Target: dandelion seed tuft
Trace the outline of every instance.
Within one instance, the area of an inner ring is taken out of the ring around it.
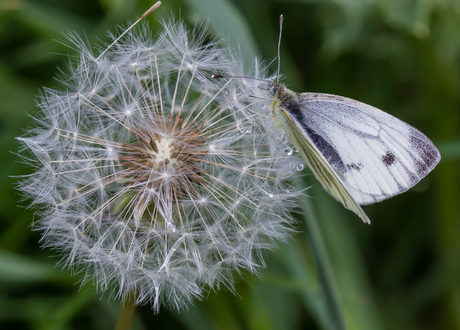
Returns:
[[[287,146],[271,127],[269,115],[260,100],[252,97],[258,88],[256,81],[236,79],[211,79],[212,74],[228,75],[242,75],[241,60],[219,41],[207,39],[206,27],[188,30],[183,23],[172,20],[163,23],[164,28],[158,37],[145,25],[130,31],[97,58],[76,35],[68,37],[80,52],[72,65],[70,74],[62,80],[63,90],[46,89],[37,101],[42,114],[37,120],[37,126],[19,139],[23,144],[22,157],[35,168],[35,172],[19,181],[18,187],[31,202],[32,206],[42,206],[35,227],[42,232],[44,245],[62,252],[62,265],[84,274],[84,282],[93,281],[101,292],[107,291],[116,297],[136,296],[136,304],[151,303],[156,312],[164,304],[180,309],[194,298],[201,298],[207,290],[218,288],[222,285],[233,288],[230,269],[244,269],[255,272],[264,265],[261,251],[274,247],[274,241],[287,239],[293,219],[289,213],[295,207],[298,194],[286,181],[289,165],[284,150]]]

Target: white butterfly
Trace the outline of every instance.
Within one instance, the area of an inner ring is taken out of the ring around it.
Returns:
[[[372,106],[347,98],[335,95],[316,93],[295,93],[276,80],[269,80],[268,85],[274,99],[270,106],[272,110],[272,120],[276,126],[284,130],[285,134],[299,150],[310,169],[326,190],[347,208],[355,212],[364,222],[371,223],[360,206],[374,203],[404,192],[416,184],[434,168],[440,160],[439,152],[432,142],[420,131],[404,122]]]
[[[348,209],[353,210],[366,224],[371,222],[360,206],[375,203],[404,192],[415,185],[433,169],[440,162],[440,153],[428,137],[412,126],[372,106],[341,96],[319,93],[297,93],[290,90],[277,80],[280,75],[280,46],[282,30],[283,15],[280,15],[280,35],[278,45],[278,70],[277,79],[266,80],[257,78],[234,76],[213,75],[212,78],[241,78],[265,81],[274,99],[270,105],[272,121],[278,128],[282,129],[290,140],[299,150],[310,169],[325,189]]]

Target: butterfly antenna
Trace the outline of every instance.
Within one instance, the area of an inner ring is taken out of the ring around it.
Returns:
[[[249,79],[253,80],[262,81],[266,82],[267,80],[266,79],[262,79],[253,77],[240,76],[222,75],[218,74],[214,74],[210,77],[215,79],[224,78],[232,78],[245,79]]]
[[[115,44],[130,30],[137,24],[146,17],[159,7],[161,5],[161,1],[158,1],[153,5],[135,22],[122,33],[115,41],[111,44],[97,57],[95,61],[97,62],[111,47]]]
[[[277,53],[278,61],[278,65],[277,78],[279,82],[280,72],[280,51],[281,39],[282,33],[283,19],[283,15],[280,15],[280,21],[279,19],[280,29],[278,45],[278,55]]]

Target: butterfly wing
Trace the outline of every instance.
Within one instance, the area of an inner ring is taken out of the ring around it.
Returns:
[[[299,103],[299,111],[290,113],[297,125],[306,132],[310,139],[332,168],[356,203],[361,205],[374,203],[406,191],[417,183],[437,165],[440,159],[439,152],[432,142],[420,131],[404,122],[372,106],[347,98],[335,95],[315,93],[303,93],[298,95]]]
[[[305,134],[305,130],[299,122],[279,101],[274,101],[271,106],[273,108],[272,119],[276,125],[284,130],[287,136],[293,144],[297,146],[306,163],[316,177],[321,183],[324,188],[328,192],[344,205],[344,207],[354,212],[365,222],[370,224],[370,220],[361,208],[356,202],[351,194],[343,183],[337,172],[333,169],[324,155],[315,144],[310,135]]]

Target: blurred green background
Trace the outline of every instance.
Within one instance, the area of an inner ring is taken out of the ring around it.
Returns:
[[[429,176],[407,193],[364,209],[372,221],[370,227],[329,197],[311,175],[304,176],[305,186],[312,185],[297,226],[299,232],[289,243],[266,255],[267,267],[259,278],[249,273],[237,278],[237,295],[224,290],[207,294],[204,301],[197,301],[186,310],[179,312],[163,308],[156,317],[148,305],[137,309],[133,329],[460,329],[460,45],[460,2],[455,0],[363,0],[341,1],[303,0],[165,0],[160,8],[149,17],[153,27],[160,29],[157,19],[166,18],[172,12],[192,25],[209,17],[213,31],[229,39],[233,46],[240,44],[248,69],[256,56],[271,60],[276,58],[279,14],[285,14],[280,66],[286,83],[292,90],[333,93],[353,98],[385,110],[418,128],[428,135],[439,148],[442,156],[441,162]],[[58,259],[53,251],[40,249],[40,235],[30,229],[35,216],[14,190],[15,175],[27,174],[32,170],[18,161],[16,138],[33,122],[27,115],[35,115],[35,96],[43,86],[58,86],[54,79],[59,67],[66,71],[66,54],[75,52],[55,40],[65,40],[61,33],[72,30],[86,35],[90,43],[107,42],[105,30],[115,31],[115,25],[125,25],[143,13],[153,2],[143,0],[0,0],[0,229],[0,329],[113,329],[121,303],[95,293],[92,285],[78,286],[79,277],[54,267]]]

